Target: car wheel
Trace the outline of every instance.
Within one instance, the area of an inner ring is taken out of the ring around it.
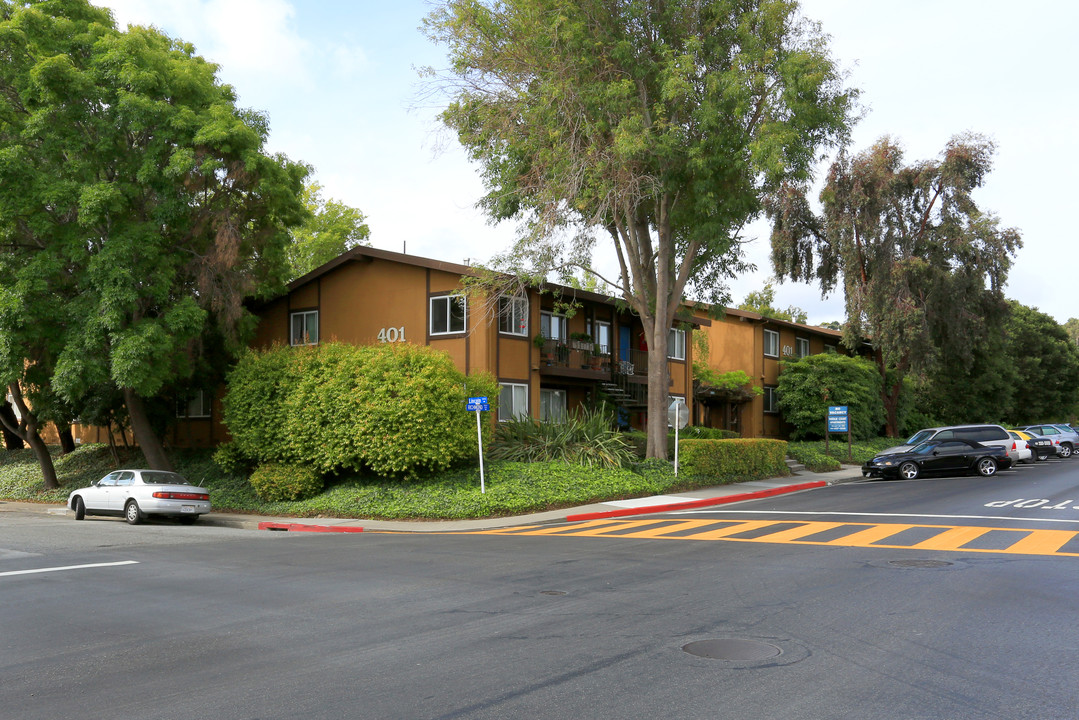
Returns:
[[[85,504],[80,496],[76,496],[73,501],[74,519],[81,522],[85,517]]]
[[[191,525],[197,522],[199,515],[183,515],[178,518],[180,523],[186,525]]]
[[[129,524],[134,525],[138,524],[142,521],[143,517],[136,501],[134,500],[129,500],[125,507],[125,519]]]
[[[917,478],[919,474],[919,468],[917,464],[913,462],[905,462],[900,465],[898,472],[901,477],[908,480],[912,480]]]
[[[979,474],[984,477],[989,477],[994,475],[997,470],[997,462],[991,458],[981,458],[977,464],[977,469]]]
[[[1073,449],[1071,443],[1062,443],[1059,450],[1061,457],[1065,458],[1069,458],[1073,453]]]

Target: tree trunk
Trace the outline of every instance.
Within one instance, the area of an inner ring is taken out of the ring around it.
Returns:
[[[902,387],[902,382],[898,381],[890,386],[887,381],[887,373],[882,350],[878,349],[875,352],[875,359],[882,379],[881,392],[881,398],[885,413],[885,420],[886,424],[885,431],[887,437],[899,437],[898,422],[898,414],[899,398]]]
[[[140,447],[150,469],[169,471],[173,469],[160,440],[154,431],[145,410],[143,399],[135,393],[132,388],[124,388],[123,393],[128,412],[135,441]]]
[[[61,445],[62,454],[67,454],[75,451],[76,447],[70,424],[55,424]]]
[[[667,412],[669,404],[669,388],[670,382],[667,361],[667,332],[661,332],[653,328],[648,344],[648,397],[646,457],[668,459],[668,439]]]
[[[9,391],[21,415],[21,420],[9,426],[7,418],[0,414],[0,420],[6,429],[15,434],[33,450],[41,470],[44,484],[47,489],[55,489],[59,487],[58,479],[52,459],[47,447],[38,432],[39,422],[34,414],[24,402],[21,393],[21,389],[17,382],[9,385]]]
[[[11,427],[17,427],[18,421],[10,404],[6,401],[0,407],[0,417],[2,417],[2,429],[6,450],[17,450],[25,448],[25,444],[21,438],[14,432],[8,429]]]

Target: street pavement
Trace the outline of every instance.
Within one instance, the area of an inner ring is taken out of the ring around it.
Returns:
[[[744,501],[858,480],[862,477],[859,466],[847,465],[836,471],[817,473],[799,469],[790,476],[717,486],[674,494],[607,502],[524,515],[463,520],[437,521],[407,521],[322,517],[311,518],[279,517],[213,511],[199,519],[200,524],[251,530],[333,532],[379,531],[384,532],[446,532],[483,530],[514,526],[643,514]],[[70,515],[70,511],[64,506],[9,502],[0,502],[0,511],[45,512],[52,514]]]

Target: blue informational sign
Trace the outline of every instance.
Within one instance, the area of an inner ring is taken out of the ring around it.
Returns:
[[[484,396],[479,397],[469,397],[466,404],[487,404],[489,401],[488,397]]]
[[[827,431],[831,433],[844,433],[849,432],[849,418],[847,406],[829,406],[827,420]]]
[[[490,411],[490,406],[487,402],[478,403],[471,403],[466,404],[466,411]],[[485,400],[487,398],[482,398]]]

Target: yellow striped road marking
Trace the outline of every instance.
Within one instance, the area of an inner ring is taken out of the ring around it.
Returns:
[[[1079,532],[1054,530],[929,525],[798,521],[793,528],[791,521],[756,520],[742,521],[704,519],[665,520],[661,519],[637,520],[603,519],[576,524],[553,526],[523,526],[472,532],[478,534],[608,537],[643,539],[724,540],[739,542],[783,543],[831,546],[892,548],[945,551],[1066,556],[1079,557],[1079,552],[1061,552],[1061,548],[1078,536]],[[888,543],[887,541],[910,529],[939,531],[930,537],[913,544]],[[995,530],[1000,549],[973,548],[964,546]],[[827,540],[809,540],[813,535],[838,529],[850,529],[847,534]],[[775,532],[765,532],[753,537],[733,537],[752,531],[764,530],[775,525]],[[1007,542],[1008,535],[1014,536],[1014,540]]]

